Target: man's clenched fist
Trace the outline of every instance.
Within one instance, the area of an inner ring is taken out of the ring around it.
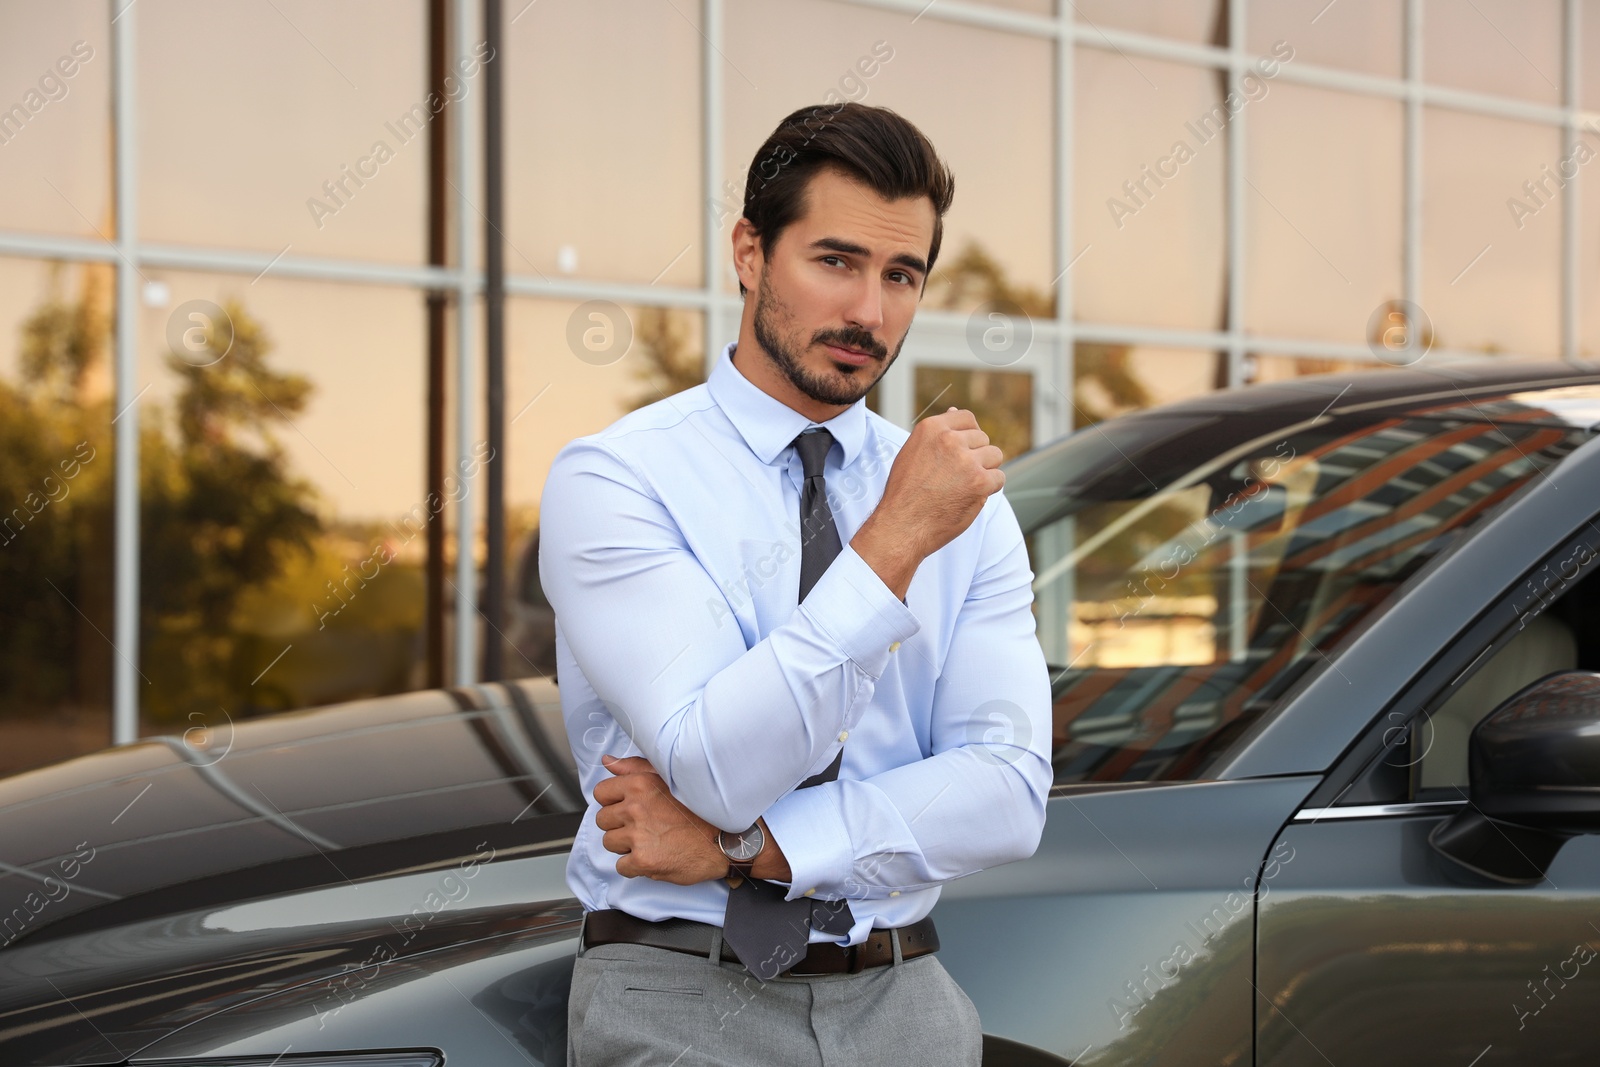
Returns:
[[[955,407],[917,423],[893,463],[881,501],[850,543],[898,596],[905,597],[910,580],[920,562],[968,528],[991,495],[1004,487],[1005,475],[998,468],[1004,457],[1000,449],[992,445],[971,411]]]

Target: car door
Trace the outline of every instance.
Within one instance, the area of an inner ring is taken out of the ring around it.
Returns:
[[[1591,1063],[1600,1051],[1592,1026],[1600,1002],[1600,836],[1578,835],[1562,845],[1542,877],[1514,883],[1468,869],[1434,848],[1429,836],[1469,804],[1467,747],[1472,727],[1509,696],[1539,678],[1564,670],[1600,671],[1600,516],[1591,516],[1556,548],[1533,557],[1519,580],[1439,645],[1434,634],[1396,654],[1430,661],[1369,726],[1273,845],[1294,859],[1260,903],[1257,936],[1257,1062],[1266,1065],[1435,1062],[1468,1065]],[[1577,467],[1561,481],[1569,492],[1585,485],[1590,507],[1597,494]],[[1531,524],[1521,544],[1535,547],[1552,532]],[[1520,854],[1513,827],[1497,833]],[[1515,552],[1518,539],[1506,539],[1501,552]]]
[[[966,877],[948,885],[933,913],[941,941],[940,960],[980,1009],[988,1067],[1043,1067],[1047,1065],[1247,1065],[1252,1048],[1251,961],[1254,898],[1257,882],[1276,883],[1291,856],[1267,856],[1275,831],[1319,780],[1312,775],[1250,781],[1166,783],[1126,788],[1060,787],[1049,804],[1044,839],[1033,859]]]

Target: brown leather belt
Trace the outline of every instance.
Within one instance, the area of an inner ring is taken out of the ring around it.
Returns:
[[[710,924],[677,918],[654,921],[640,919],[615,908],[586,912],[583,936],[583,947],[611,943],[634,943],[709,958],[713,937],[720,929]],[[780,975],[801,976],[859,972],[863,969],[893,963],[893,929],[875,929],[860,945],[842,946],[830,942],[810,943],[804,956]],[[909,960],[938,950],[939,942],[931,916],[898,929],[902,960]],[[719,957],[726,962],[741,962],[724,940]]]

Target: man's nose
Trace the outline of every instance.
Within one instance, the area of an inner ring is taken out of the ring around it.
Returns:
[[[854,295],[854,299],[846,312],[846,317],[851,324],[870,331],[875,331],[883,326],[882,295],[882,282],[874,278],[863,279]]]

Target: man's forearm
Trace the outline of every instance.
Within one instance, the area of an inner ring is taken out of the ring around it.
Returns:
[[[1051,778],[1048,761],[1035,752],[1017,750],[1015,764],[998,763],[963,749],[955,749],[858,781],[838,781],[789,793],[766,813],[769,841],[783,842],[788,877],[766,876],[794,884],[794,897],[813,889],[819,897],[878,898],[929,888],[977,871],[1032,855],[1042,830],[1045,798]]]
[[[875,511],[862,525],[850,542],[851,546],[895,595],[903,601],[906,597],[910,582],[925,557],[903,533],[895,530]]]

